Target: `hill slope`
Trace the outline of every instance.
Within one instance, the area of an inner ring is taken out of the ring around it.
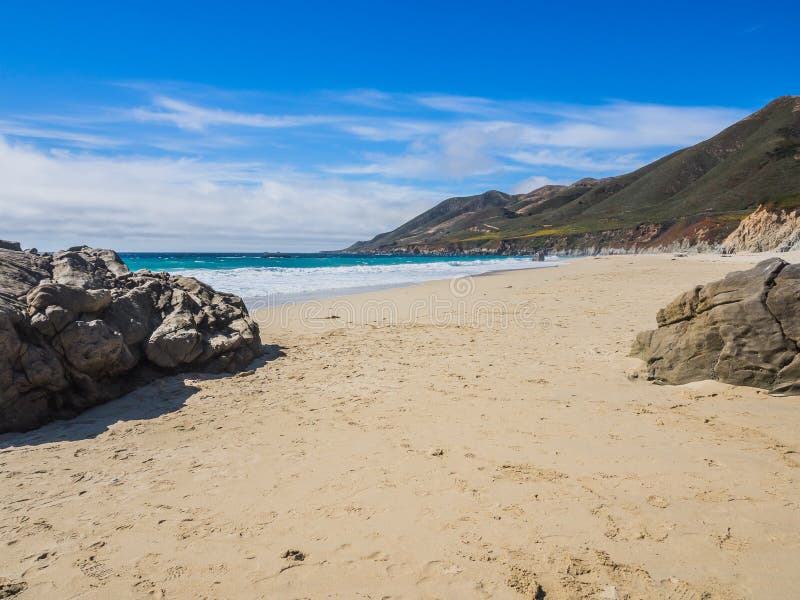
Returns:
[[[671,154],[628,174],[601,179],[583,179],[567,186],[549,185],[525,194],[511,195],[492,190],[476,196],[449,198],[391,232],[380,234],[370,241],[353,244],[344,252],[365,253],[524,253],[542,250],[582,253],[613,249],[630,250],[718,244],[758,205],[779,209],[800,207],[800,96],[784,96],[706,141]]]

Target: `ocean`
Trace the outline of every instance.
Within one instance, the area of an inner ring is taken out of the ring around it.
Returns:
[[[148,269],[154,271],[167,271],[196,278],[219,290],[236,294],[244,298],[248,304],[278,304],[408,285],[430,280],[456,278],[493,271],[553,266],[557,257],[549,257],[547,262],[533,262],[529,256],[450,256],[362,256],[327,254],[289,254],[278,257],[265,257],[260,254],[238,253],[119,253],[131,270]]]

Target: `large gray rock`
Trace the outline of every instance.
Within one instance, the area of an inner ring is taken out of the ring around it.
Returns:
[[[3,249],[15,251],[21,251],[21,246],[19,242],[10,241],[6,240],[0,240],[0,249]]]
[[[772,393],[793,394],[800,393],[800,352],[797,345],[800,340],[800,265],[790,265],[777,257],[760,263],[752,269],[731,273],[721,280],[697,287],[681,295],[657,314],[658,329],[641,333],[634,344],[632,353],[646,361],[649,379],[664,383],[678,384],[707,379],[716,379],[730,384],[751,386],[769,389]]]
[[[27,430],[54,419],[70,417],[87,408],[123,394],[159,376],[182,371],[232,372],[243,368],[262,352],[258,326],[252,321],[240,297],[218,292],[195,279],[145,271],[131,273],[115,252],[82,246],[48,255],[19,250],[17,244],[4,243],[0,245],[0,432]]]

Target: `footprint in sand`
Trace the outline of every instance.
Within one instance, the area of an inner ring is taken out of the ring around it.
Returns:
[[[540,481],[555,482],[561,479],[567,478],[567,475],[558,471],[552,469],[542,468],[527,464],[504,464],[497,469],[501,473],[494,479],[507,478],[519,482]]]
[[[172,580],[177,579],[181,577],[185,574],[187,570],[185,566],[179,565],[169,567],[166,571],[165,576],[165,580]]]
[[[734,499],[732,495],[726,490],[718,490],[708,489],[697,493],[695,497],[698,501],[712,503],[728,502]]]
[[[442,570],[442,561],[428,561],[423,567],[421,571],[420,576],[417,581],[418,585],[423,583],[440,574]]]
[[[528,569],[516,565],[512,565],[506,583],[509,587],[528,598],[535,600],[541,600],[546,597],[546,593],[540,584],[536,582],[536,575]]]
[[[304,561],[306,557],[305,553],[299,550],[295,549],[288,549],[283,553],[281,557],[285,559],[296,561]]]
[[[749,545],[748,541],[734,536],[730,527],[725,534],[716,536],[718,545],[721,549],[734,552],[741,552],[747,549]]]
[[[27,589],[27,583],[24,581],[13,581],[4,577],[0,577],[0,598],[5,599],[13,597]]]
[[[93,554],[86,559],[76,561],[75,566],[77,566],[85,576],[95,579],[102,583],[104,583],[114,572],[102,562],[97,560]]]
[[[647,503],[651,506],[658,508],[667,508],[669,505],[669,501],[664,498],[664,497],[656,495],[652,495],[647,498]]]
[[[28,573],[46,569],[52,565],[57,559],[55,551],[44,551],[39,553],[27,556],[26,559],[32,562],[31,566],[24,571],[22,575],[24,576]]]

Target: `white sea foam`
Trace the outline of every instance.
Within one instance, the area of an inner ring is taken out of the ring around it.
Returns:
[[[173,271],[185,275],[195,277],[219,290],[236,294],[251,301],[264,298],[276,303],[344,294],[383,288],[402,286],[432,280],[454,278],[480,274],[495,270],[507,270],[555,266],[552,256],[546,263],[532,262],[530,258],[498,258],[482,260],[457,260],[438,262],[395,264],[382,264],[303,268],[261,267],[226,269],[186,269]]]

